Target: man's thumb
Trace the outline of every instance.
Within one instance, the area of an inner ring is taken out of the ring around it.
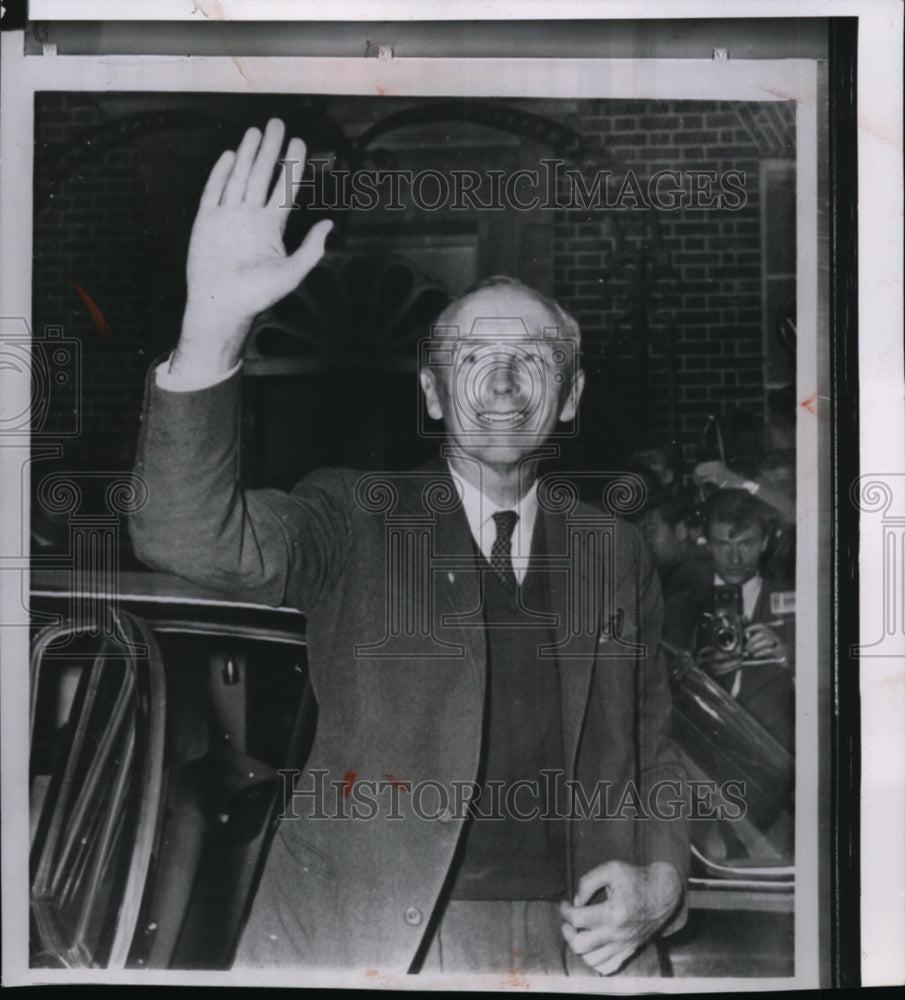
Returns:
[[[286,259],[285,265],[294,279],[294,285],[300,283],[324,255],[326,238],[333,228],[334,223],[330,220],[322,220],[313,226],[298,249]]]
[[[574,899],[573,906],[583,906],[593,898],[595,894],[609,885],[612,877],[613,870],[610,863],[605,863],[588,872],[580,878]]]

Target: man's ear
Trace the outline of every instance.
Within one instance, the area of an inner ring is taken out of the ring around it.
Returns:
[[[684,521],[678,521],[674,529],[676,538],[678,542],[683,543],[687,541],[689,536],[687,525]]]
[[[579,402],[584,386],[585,377],[583,369],[579,368],[573,374],[571,385],[562,406],[559,418],[560,421],[568,421],[574,419],[577,412]]]
[[[436,375],[432,369],[425,367],[419,371],[420,382],[424,395],[428,413],[432,419],[439,420],[444,419],[444,413]]]

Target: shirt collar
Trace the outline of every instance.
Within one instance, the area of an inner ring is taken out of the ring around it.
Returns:
[[[514,510],[519,515],[513,537],[512,552],[513,564],[518,559],[527,559],[530,554],[530,548],[538,508],[536,479],[517,505],[504,507],[493,502],[465,478],[457,474],[450,467],[449,471],[461,500],[471,533],[482,553],[488,558],[495,536],[495,525],[493,515],[502,510]]]

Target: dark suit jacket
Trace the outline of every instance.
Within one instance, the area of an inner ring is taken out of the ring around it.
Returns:
[[[353,801],[350,791],[366,781],[408,785],[474,780],[479,766],[486,663],[479,574],[468,525],[444,467],[370,477],[348,470],[322,470],[309,476],[292,491],[240,491],[236,485],[239,385],[238,376],[200,392],[170,393],[149,384],[136,469],[149,483],[149,502],[131,521],[135,551],[148,564],[224,590],[239,598],[275,605],[287,603],[306,611],[310,672],[319,707],[317,735],[299,787],[336,787],[340,807]],[[318,819],[318,812],[335,815],[332,792],[326,805],[301,796],[293,803],[300,818],[281,821],[240,949],[240,963],[407,971],[437,906],[463,825],[461,817],[426,819],[415,813],[410,792],[398,791],[394,819],[386,807],[373,820]],[[573,573],[563,570],[576,546],[594,532],[582,518],[600,525],[600,512],[580,504],[567,513],[544,513],[549,559],[548,607],[556,617],[566,770],[590,792],[599,781],[612,782],[614,803],[632,781],[646,804],[649,787],[662,779],[683,785],[684,775],[668,740],[671,700],[658,645],[662,604],[652,564],[635,530],[610,518],[614,573],[604,575],[598,546],[591,545],[582,578],[603,581],[604,616],[590,627],[569,628],[576,610]],[[670,862],[684,878],[688,859],[687,825],[680,820],[633,819],[630,810],[623,819],[589,818],[569,822],[568,870],[571,881],[603,861]],[[397,586],[414,563],[392,553],[426,557],[426,588],[412,605],[412,586]],[[618,637],[607,628],[611,620],[621,623]],[[394,537],[412,548],[394,549]]]

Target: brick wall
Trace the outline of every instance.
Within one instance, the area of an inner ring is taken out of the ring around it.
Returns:
[[[674,393],[677,437],[688,452],[706,416],[739,405],[760,413],[764,404],[759,169],[762,158],[792,157],[793,112],[782,105],[747,107],[713,102],[576,101],[510,102],[554,117],[596,141],[597,151],[584,156],[583,173],[589,180],[597,169],[611,170],[615,193],[629,170],[643,186],[656,170],[693,171],[744,171],[745,206],[735,209],[552,208],[455,222],[499,249],[481,256],[483,269],[497,270],[504,236],[512,245],[506,253],[533,283],[551,291],[581,321],[589,373],[580,442],[571,445],[570,461],[591,467],[618,462],[642,437],[670,435],[670,391]],[[36,121],[34,326],[59,325],[81,344],[83,431],[53,463],[67,469],[122,470],[131,468],[145,373],[151,360],[174,344],[184,295],[184,258],[191,221],[206,171],[219,150],[236,142],[245,123],[263,120],[276,99],[261,96],[207,98],[195,107],[190,100],[136,95],[39,94]],[[97,307],[109,328],[103,328],[72,284],[78,285]],[[436,213],[427,223],[435,233],[445,217]],[[235,128],[221,114],[228,101]],[[537,166],[537,145],[527,166]],[[647,283],[637,281],[640,266]]]
[[[760,166],[762,158],[794,157],[794,110],[782,104],[755,108],[724,103],[618,101],[583,103],[571,121],[581,132],[600,134],[605,164],[619,179],[631,170],[643,185],[659,170],[678,171],[689,191],[694,171],[741,171],[744,176],[744,206],[729,208],[742,200],[735,194],[724,208],[683,207],[672,210],[623,208],[596,212],[560,211],[555,223],[554,293],[581,322],[586,341],[600,351],[594,388],[609,398],[597,411],[627,437],[669,437],[669,368],[673,367],[677,437],[689,456],[706,417],[737,406],[762,415],[764,399],[761,265]],[[646,284],[636,283],[631,268],[638,263],[637,249],[644,244],[649,267],[657,268]],[[670,358],[669,338],[673,338],[674,357]]]

